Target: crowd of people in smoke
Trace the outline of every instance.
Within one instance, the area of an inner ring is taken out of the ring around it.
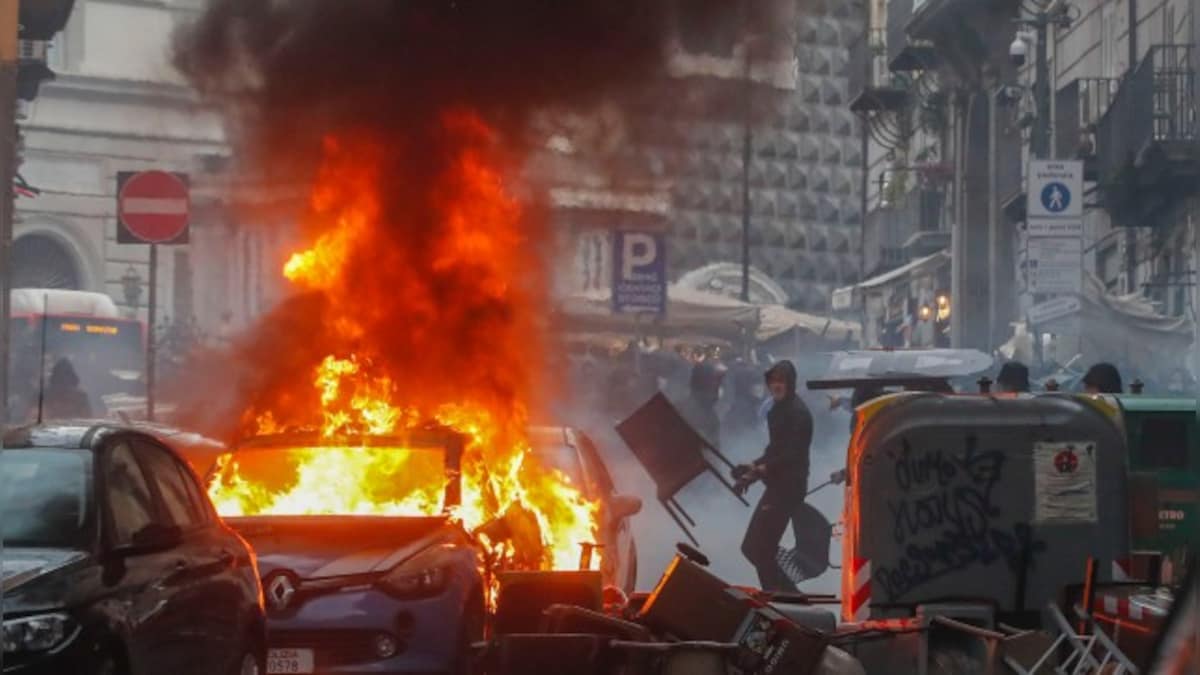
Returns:
[[[1048,362],[1040,366],[1029,366],[1018,361],[1009,361],[1001,364],[995,379],[996,385],[1001,391],[1020,392],[1058,391],[1068,392],[1075,391],[1084,392],[1091,391],[1097,381],[1104,384],[1098,393],[1124,393],[1173,397],[1189,397],[1197,395],[1196,380],[1186,367],[1172,366],[1150,371],[1143,371],[1117,362],[1099,361],[1085,369]]]
[[[806,392],[802,381],[822,376],[828,364],[829,354],[777,355],[758,350],[745,354],[724,346],[678,346],[674,348],[648,348],[633,342],[609,350],[594,346],[574,351],[571,360],[571,387],[575,411],[586,410],[606,421],[619,421],[655,394],[662,392],[700,433],[721,450],[734,454],[758,452],[766,440],[763,426],[770,399],[764,387],[763,372],[781,358],[791,358],[800,370],[800,394],[815,416],[814,453],[840,453],[852,425],[852,411],[863,403],[886,392],[881,388],[865,386],[850,392]],[[1016,361],[1001,361],[988,374],[996,392],[1041,392],[1045,391],[1119,393],[1138,393],[1150,396],[1196,396],[1196,381],[1184,367],[1165,368],[1162,372],[1144,374],[1117,364],[1099,362],[1086,369],[1049,362],[1035,367]],[[952,382],[959,392],[978,392],[977,376]]]
[[[798,393],[814,416],[813,456],[839,457],[847,441],[850,411],[845,398],[805,389],[804,381],[823,375],[828,365],[828,354],[776,355],[758,349],[746,355],[724,346],[681,346],[671,349],[645,349],[632,344],[609,350],[593,347],[575,352],[571,360],[572,405],[563,418],[592,429],[621,420],[660,391],[672,402],[681,415],[713,445],[732,457],[748,457],[760,454],[767,441],[766,421],[771,399],[764,383],[764,371],[784,357],[792,359],[799,370]]]

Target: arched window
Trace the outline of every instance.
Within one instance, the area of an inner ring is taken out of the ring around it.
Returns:
[[[16,239],[11,252],[12,270],[11,284],[15,288],[49,288],[73,290],[82,290],[81,281],[81,274],[73,254],[60,242],[49,236],[38,234],[29,234]]]

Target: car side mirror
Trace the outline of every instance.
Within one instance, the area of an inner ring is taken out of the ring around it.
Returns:
[[[178,526],[167,526],[152,522],[134,533],[130,543],[114,547],[112,553],[119,556],[127,557],[161,552],[170,550],[182,544],[182,532]]]
[[[642,509],[643,504],[641,499],[635,496],[618,494],[611,497],[610,502],[610,508],[612,515],[614,521],[630,517],[639,513]]]

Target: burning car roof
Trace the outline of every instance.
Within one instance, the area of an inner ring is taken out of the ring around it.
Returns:
[[[353,434],[330,437],[315,430],[298,430],[279,433],[257,435],[240,440],[232,447],[234,451],[251,450],[259,448],[304,447],[342,447],[346,446],[412,448],[443,448],[449,450],[461,450],[466,444],[468,439],[466,435],[445,426],[429,426],[390,434]]]

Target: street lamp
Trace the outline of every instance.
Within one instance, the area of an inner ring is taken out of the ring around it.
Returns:
[[[939,293],[936,298],[936,317],[938,321],[944,321],[949,319],[951,314],[951,300],[949,295],[945,293]]]
[[[143,278],[131,264],[125,273],[120,279],[124,296],[126,303],[135,314],[136,312],[142,292]]]

